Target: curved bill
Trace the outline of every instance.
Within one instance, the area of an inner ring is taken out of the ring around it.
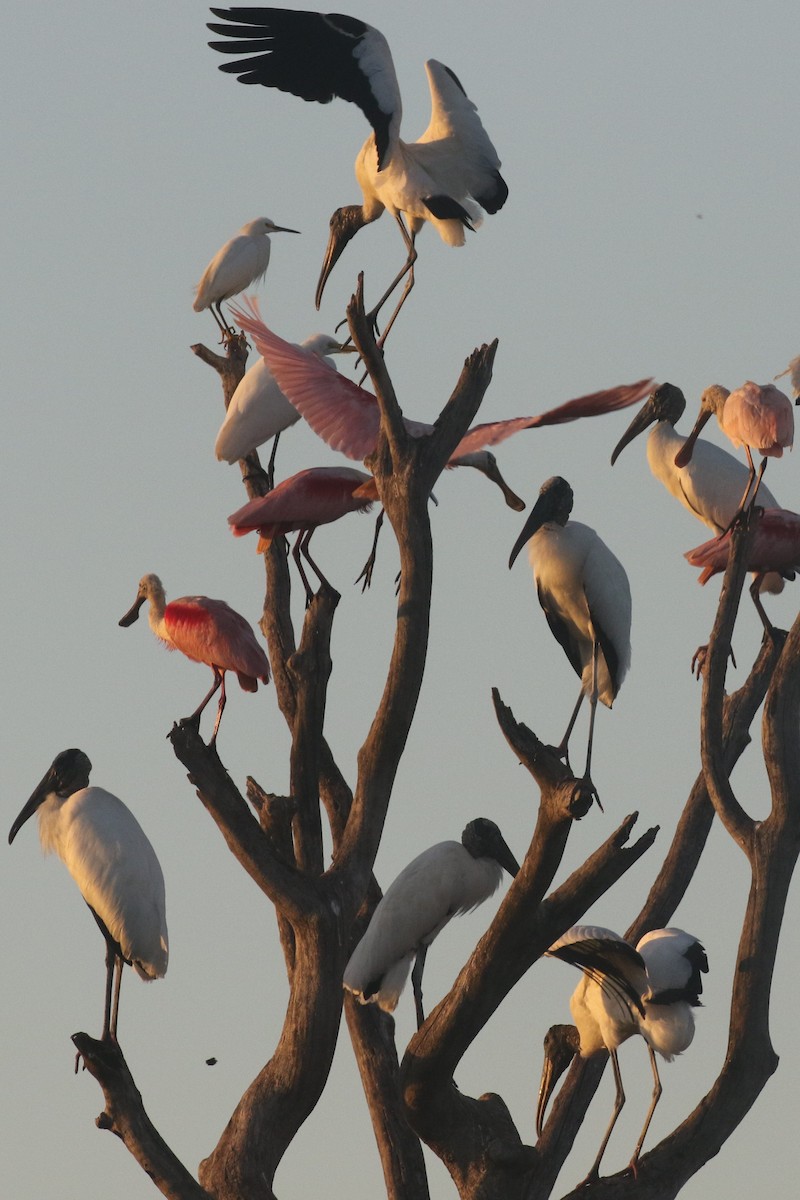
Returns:
[[[652,424],[660,420],[654,393],[648,399],[633,419],[613,450],[610,461],[613,466],[623,449]]]

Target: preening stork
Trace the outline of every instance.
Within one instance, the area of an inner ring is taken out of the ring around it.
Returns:
[[[254,304],[246,311],[236,307],[235,319],[257,348],[283,392],[315,432],[332,448],[355,460],[363,460],[376,450],[380,426],[380,412],[376,397],[301,348],[281,339],[264,324]],[[605,414],[635,403],[648,393],[653,381],[648,379],[583,396],[537,415],[481,424],[470,428],[454,451],[446,467],[470,466],[480,471],[500,487],[508,505],[520,512],[525,504],[511,490],[500,475],[494,456],[485,450],[526,429],[569,422],[580,418]],[[433,425],[404,417],[405,426],[412,438],[425,436],[433,432]]]
[[[509,557],[509,569],[526,542],[539,600],[550,628],[582,682],[579,697],[557,752],[567,760],[569,739],[585,694],[590,698],[591,710],[586,765],[583,778],[591,785],[591,762],[594,720],[598,698],[610,709],[630,665],[631,594],[627,574],[619,561],[592,528],[569,519],[573,505],[573,490],[564,478],[555,475],[542,485],[538,498]]]
[[[268,549],[274,536],[299,531],[293,550],[293,555],[305,588],[308,604],[313,594],[301,562],[302,554],[325,586],[331,586],[308,552],[308,545],[315,530],[320,525],[332,522],[351,512],[368,512],[378,497],[377,487],[372,476],[352,468],[340,467],[320,467],[303,470],[283,481],[265,496],[251,500],[227,519],[234,536],[242,536],[254,530],[260,534],[257,548],[259,553]]]
[[[412,979],[418,1028],[424,1023],[421,983],[427,949],[453,916],[471,911],[498,890],[504,868],[514,878],[518,872],[519,866],[495,823],[484,817],[470,822],[463,831],[461,842],[447,841],[436,844],[413,859],[394,880],[376,907],[366,931],[351,956],[344,973],[343,984],[362,1003],[376,1003],[386,1012],[394,1012],[413,961]]]
[[[10,844],[26,821],[38,811],[39,838],[44,852],[54,852],[61,858],[80,890],[106,941],[106,984],[102,1040],[116,1040],[122,966],[128,962],[145,981],[163,977],[168,966],[168,939],[165,911],[165,887],[161,867],[153,847],[130,809],[118,798],[100,787],[88,786],[92,763],[84,752],[75,748],[59,753],[11,827],[8,839]]]
[[[301,419],[301,415],[283,394],[263,358],[259,357],[247,371],[233,393],[215,443],[215,453],[218,460],[233,463],[245,457],[271,438],[275,438],[267,472],[271,482],[273,478],[275,454],[280,434]],[[330,335],[320,333],[310,336],[300,345],[335,370],[335,364],[331,356],[356,351],[352,344],[345,345]]]
[[[655,1052],[670,1061],[689,1046],[695,1034],[693,1008],[701,1005],[702,984],[701,975],[709,970],[705,949],[695,937],[675,927],[650,931],[633,947],[611,930],[592,926],[573,926],[546,953],[579,967],[584,974],[569,1003],[577,1034],[572,1040],[572,1050],[585,1059],[605,1048],[611,1057],[617,1094],[610,1122],[586,1182],[596,1179],[607,1143],[625,1101],[617,1053],[618,1046],[637,1033],[646,1041],[654,1080],[651,1103],[629,1166],[635,1177],[638,1159],[654,1112],[662,1091]],[[545,1056],[537,1106],[537,1134],[541,1136],[547,1104],[560,1073],[569,1065],[569,1058],[555,1057],[550,1050],[563,1041],[557,1038],[554,1043],[545,1042]]]
[[[170,650],[177,649],[193,661],[207,664],[213,671],[212,687],[188,720],[198,719],[216,691],[221,690],[217,715],[209,745],[214,745],[226,701],[225,678],[226,671],[234,671],[243,690],[256,693],[259,681],[269,683],[269,663],[249,623],[225,602],[204,596],[186,596],[167,603],[162,583],[156,574],[146,574],[139,582],[136,599],[130,609],[119,621],[120,626],[127,627],[135,622],[145,601],[149,601],[149,624],[153,632]]]
[[[509,191],[499,171],[500,160],[460,82],[451,70],[433,59],[425,63],[431,97],[431,123],[417,142],[407,143],[400,138],[402,107],[397,77],[387,41],[378,30],[351,16],[268,8],[211,8],[224,24],[211,23],[207,28],[229,40],[209,42],[212,49],[224,54],[248,56],[221,64],[220,70],[237,75],[242,83],[278,88],[307,100],[327,103],[336,97],[357,104],[373,128],[357,157],[354,171],[363,196],[362,204],[338,208],[331,217],[329,241],[316,290],[317,309],[328,277],[348,241],[364,226],[378,219],[386,209],[395,219],[405,244],[407,260],[372,311],[373,317],[405,276],[406,284],[400,300],[384,329],[383,341],[414,283],[415,237],[426,221],[431,223],[448,246],[463,246],[466,230],[474,230],[480,222],[482,209],[493,215],[505,202]]]
[[[702,428],[712,415],[716,415],[720,427],[735,447],[744,446],[749,468],[748,482],[737,509],[737,516],[746,504],[753,505],[769,457],[781,457],[785,448],[792,448],[794,431],[793,407],[788,397],[772,384],[759,385],[749,381],[732,392],[717,383],[703,390],[700,411],[693,430],[676,456],[675,462],[678,467],[685,466],[692,457],[694,444]],[[757,478],[752,455],[753,448],[763,457]]]
[[[300,232],[277,225],[268,218],[261,217],[247,223],[240,229],[239,233],[221,247],[206,268],[197,287],[193,308],[197,313],[209,308],[222,333],[223,338],[228,338],[232,332],[222,316],[221,302],[235,296],[263,278],[268,268],[271,247],[269,234],[277,232]]]

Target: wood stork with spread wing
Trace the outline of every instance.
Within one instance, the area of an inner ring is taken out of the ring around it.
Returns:
[[[695,937],[675,927],[650,931],[634,947],[609,929],[591,926],[574,926],[549,948],[547,954],[578,966],[584,974],[569,1003],[578,1036],[572,1040],[572,1050],[585,1058],[605,1049],[611,1057],[617,1094],[610,1122],[586,1182],[596,1179],[607,1143],[625,1101],[617,1053],[618,1046],[637,1033],[647,1042],[655,1087],[646,1119],[629,1165],[635,1177],[640,1152],[662,1090],[655,1052],[670,1061],[692,1043],[695,1025],[692,1009],[701,1004],[702,985],[701,974],[709,970],[705,949]],[[569,1063],[569,1057],[551,1053],[551,1043],[545,1042],[545,1056],[537,1107],[537,1133],[540,1137],[548,1101],[559,1075]],[[563,1047],[563,1039],[555,1039],[554,1045]]]
[[[564,478],[555,475],[542,485],[538,498],[508,558],[510,569],[524,544],[529,543],[529,557],[540,603],[550,628],[582,682],[579,697],[558,751],[567,761],[568,742],[585,694],[590,698],[591,710],[587,756],[584,777],[599,801],[590,776],[594,720],[598,698],[610,709],[630,665],[631,594],[627,574],[619,561],[592,528],[569,519],[573,505],[573,490]]]
[[[394,1012],[413,961],[412,979],[418,1028],[424,1023],[421,983],[427,949],[453,916],[471,911],[498,890],[504,868],[514,878],[518,872],[519,866],[495,823],[484,817],[470,822],[463,831],[461,842],[445,841],[432,846],[412,860],[391,884],[375,909],[367,929],[350,958],[344,973],[343,984],[362,1003],[376,1003],[385,1011]]]
[[[168,963],[168,939],[165,911],[165,887],[161,867],[151,844],[133,814],[120,799],[101,788],[89,785],[91,762],[83,751],[69,748],[58,755],[12,825],[8,839],[10,844],[26,821],[38,811],[39,835],[44,853],[56,851],[77,884],[106,941],[106,984],[102,1040],[116,1040],[117,1022],[122,968],[125,963],[131,964],[141,978],[147,981],[165,976]]]
[[[263,278],[268,268],[271,247],[269,234],[277,232],[300,232],[295,230],[278,226],[268,218],[261,217],[247,223],[240,229],[239,233],[223,245],[207,266],[196,289],[196,294],[193,306],[194,311],[199,312],[209,308],[225,339],[233,332],[222,317],[221,302],[235,296]]]
[[[357,104],[373,128],[356,159],[355,174],[363,196],[362,204],[338,208],[330,219],[330,236],[316,291],[318,309],[327,279],[347,243],[362,227],[378,219],[386,209],[396,220],[406,248],[407,260],[372,311],[373,317],[405,276],[406,284],[400,300],[384,330],[383,341],[414,284],[415,237],[426,221],[433,225],[446,245],[462,246],[466,230],[474,230],[481,221],[481,210],[493,214],[503,207],[509,191],[500,173],[500,161],[472,103],[452,70],[432,59],[425,64],[431,96],[430,126],[416,142],[404,142],[400,136],[402,109],[400,91],[388,43],[380,31],[351,16],[268,8],[211,8],[223,23],[209,23],[209,29],[228,40],[209,42],[210,47],[223,54],[243,56],[220,65],[222,71],[236,75],[242,83],[274,87],[308,100],[326,103],[337,97]]]

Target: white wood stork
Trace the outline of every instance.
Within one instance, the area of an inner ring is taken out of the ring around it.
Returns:
[[[165,911],[165,890],[162,870],[153,847],[133,814],[120,799],[99,787],[89,786],[91,764],[85,752],[69,748],[58,755],[10,828],[9,844],[25,823],[38,810],[40,840],[44,853],[56,852],[75,880],[105,939],[107,972],[102,1040],[116,1040],[121,975],[124,962],[130,964],[144,981],[164,977],[168,962],[168,940]]]
[[[579,697],[558,751],[567,760],[568,742],[585,694],[590,696],[591,710],[587,755],[584,779],[589,785],[595,712],[598,698],[610,709],[630,665],[631,594],[627,574],[619,561],[592,528],[569,519],[573,504],[573,490],[564,478],[557,476],[547,479],[509,557],[509,569],[523,546],[529,542],[529,557],[540,603],[550,628],[582,682]]]
[[[382,33],[355,17],[275,8],[235,8],[210,10],[225,23],[210,23],[208,28],[229,40],[208,43],[219,53],[248,56],[220,65],[222,71],[237,75],[241,82],[279,88],[307,100],[326,103],[337,97],[357,104],[373,129],[356,158],[355,171],[364,202],[336,209],[330,221],[330,236],[317,287],[316,302],[318,309],[327,279],[347,242],[364,226],[378,219],[386,209],[396,220],[406,248],[407,260],[372,311],[373,318],[397,285],[407,276],[403,294],[383,333],[383,341],[414,283],[415,237],[426,221],[431,223],[447,245],[463,246],[466,229],[473,230],[480,222],[482,209],[491,214],[503,207],[509,191],[500,173],[500,160],[460,82],[449,68],[434,60],[426,62],[432,109],[429,127],[416,142],[408,143],[399,138],[402,110],[400,91],[388,43]]]
[[[513,878],[518,872],[519,866],[495,823],[484,817],[470,822],[463,831],[461,842],[443,841],[424,851],[403,869],[387,890],[374,911],[368,927],[352,954],[344,972],[343,985],[363,1003],[376,1003],[386,1012],[394,1011],[414,960],[412,978],[418,1029],[424,1022],[421,983],[427,949],[453,916],[471,911],[498,890],[504,868]]]
[[[279,232],[300,232],[276,225],[270,218],[261,217],[244,224],[237,234],[219,249],[206,268],[197,286],[193,308],[197,313],[209,308],[225,339],[233,332],[224,320],[220,306],[222,301],[237,295],[263,278],[268,268],[271,246],[268,234]]]
[[[586,1182],[597,1178],[602,1157],[625,1099],[617,1053],[618,1047],[631,1036],[640,1034],[647,1044],[654,1080],[652,1098],[646,1119],[629,1165],[635,1177],[639,1155],[662,1090],[655,1052],[670,1061],[692,1043],[695,1025],[692,1008],[701,1005],[702,983],[700,974],[709,971],[705,949],[695,937],[675,927],[650,931],[633,947],[611,930],[592,926],[574,926],[549,948],[547,954],[578,966],[585,973],[569,1002],[578,1037],[572,1039],[572,1050],[585,1058],[605,1049],[610,1054],[616,1087],[616,1099],[610,1122]],[[545,1040],[545,1056],[537,1106],[537,1135],[541,1135],[547,1103],[560,1073],[569,1065],[570,1057],[554,1053],[553,1046],[563,1046],[563,1039]]]

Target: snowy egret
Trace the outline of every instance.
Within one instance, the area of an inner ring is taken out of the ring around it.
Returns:
[[[271,246],[268,234],[279,232],[300,232],[277,225],[268,218],[261,217],[244,224],[238,234],[221,247],[206,268],[197,287],[193,308],[197,313],[209,308],[225,339],[230,336],[231,331],[223,317],[220,305],[222,301],[238,294],[263,278],[268,268]]]

